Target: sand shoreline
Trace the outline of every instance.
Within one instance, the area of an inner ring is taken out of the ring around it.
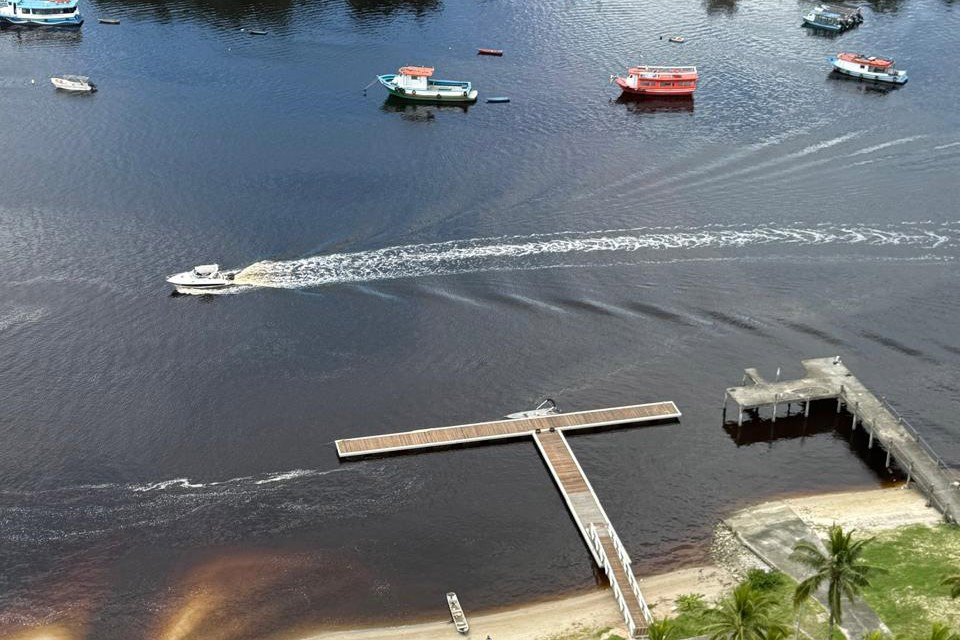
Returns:
[[[530,640],[583,630],[608,628],[622,636],[626,635],[622,619],[608,589],[598,589],[551,600],[499,609],[467,613],[471,624],[470,637],[483,639],[489,635],[493,640]],[[942,520],[939,513],[927,506],[925,498],[915,490],[899,487],[838,492],[772,500],[752,507],[758,509],[771,502],[780,502],[789,506],[806,522],[815,528],[824,529],[834,523],[864,531],[876,531],[914,524],[934,525]],[[737,582],[739,570],[727,560],[713,564],[682,568],[664,574],[639,577],[641,588],[656,617],[671,615],[677,595],[698,592],[713,600]],[[440,640],[458,637],[450,624],[444,620],[401,625],[343,629],[324,629],[307,636],[300,636],[300,640],[388,640],[405,639]]]

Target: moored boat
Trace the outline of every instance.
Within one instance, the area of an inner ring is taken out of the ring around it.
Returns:
[[[842,52],[828,58],[835,70],[841,73],[862,79],[895,84],[903,84],[908,81],[907,71],[895,69],[893,60],[874,56],[866,56],[862,54],[846,52]]]
[[[469,630],[469,625],[455,592],[448,592],[446,596],[448,607],[450,611],[452,619],[458,632],[465,635]]]
[[[618,75],[610,76],[613,81],[626,93],[641,95],[692,95],[696,89],[698,78],[697,68],[693,66],[674,67],[641,65],[629,68],[627,77],[622,77]]]
[[[512,420],[545,417],[550,415],[559,414],[560,410],[556,404],[552,399],[547,398],[532,410],[523,411],[507,414],[504,418]]]
[[[859,8],[845,7],[838,5],[828,5],[822,4],[815,7],[803,17],[803,26],[838,32],[844,31],[858,25],[864,20]]]
[[[0,24],[7,24],[25,26],[36,26],[79,27],[83,22],[83,18],[78,6],[79,0],[0,0]]]
[[[503,50],[499,49],[485,48],[478,48],[477,51],[478,55],[501,56],[503,55]]]
[[[74,92],[92,92],[96,91],[96,85],[89,81],[89,77],[78,75],[62,75],[51,77],[51,82],[57,89]]]
[[[433,79],[434,67],[405,66],[400,68],[397,74],[388,74],[376,76],[378,80],[392,95],[409,100],[440,102],[476,102],[478,94],[477,90],[473,89],[470,82],[441,80]]]

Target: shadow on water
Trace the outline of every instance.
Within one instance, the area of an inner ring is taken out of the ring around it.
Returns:
[[[800,25],[807,37],[829,40],[834,40],[844,34],[842,32],[834,31],[813,27],[804,23]]]
[[[380,108],[383,112],[400,113],[404,120],[419,122],[431,122],[439,112],[458,112],[465,113],[470,109],[471,104],[458,104],[423,102],[413,102],[391,95],[385,99]]]
[[[852,430],[852,415],[846,411],[836,412],[834,400],[811,403],[810,416],[804,416],[802,405],[792,407],[791,415],[785,415],[786,407],[781,407],[775,423],[770,417],[768,408],[763,413],[753,410],[745,411],[743,425],[738,426],[735,418],[724,423],[723,428],[737,447],[751,446],[765,443],[770,446],[779,441],[804,439],[832,434],[835,439],[845,441],[851,451],[884,482],[894,483],[904,480],[906,475],[892,458],[888,467],[886,451],[875,443],[871,448],[869,437],[863,428]]]
[[[861,79],[852,77],[834,70],[829,73],[826,79],[826,83],[846,92],[867,95],[882,96],[901,89],[904,85],[893,84]]]
[[[612,102],[618,105],[625,105],[627,110],[633,113],[642,114],[673,113],[683,113],[692,114],[694,110],[694,96],[642,96],[622,94]]]

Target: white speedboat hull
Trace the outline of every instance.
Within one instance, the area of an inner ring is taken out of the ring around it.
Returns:
[[[835,71],[849,76],[871,81],[888,83],[893,84],[905,84],[908,79],[906,70],[895,70],[891,73],[872,71],[867,67],[831,56],[829,60],[833,66]]]
[[[236,272],[221,272],[218,265],[199,265],[192,270],[172,275],[167,278],[167,282],[173,285],[178,292],[195,294],[201,292],[219,290],[235,286],[234,277]]]

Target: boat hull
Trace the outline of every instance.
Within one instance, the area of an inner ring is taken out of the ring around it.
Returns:
[[[78,12],[71,16],[62,18],[43,18],[34,16],[28,17],[21,15],[13,15],[0,13],[0,26],[50,27],[80,27],[84,21],[83,16]]]
[[[655,86],[634,88],[629,85],[625,79],[617,77],[615,80],[616,84],[621,88],[624,94],[635,95],[664,96],[690,96],[694,94],[697,86],[687,87],[659,87]]]
[[[908,79],[907,73],[903,72],[896,74],[881,73],[849,68],[845,66],[843,61],[835,57],[830,57],[829,59],[835,71],[844,75],[864,80],[891,84],[900,85],[905,84]]]
[[[841,25],[823,24],[807,18],[804,18],[803,26],[816,29],[838,33],[849,28]]]
[[[408,91],[396,86],[393,81],[396,76],[392,74],[378,76],[378,81],[391,95],[404,100],[418,102],[451,103],[472,103],[476,101],[478,96],[478,91],[470,87],[469,83],[454,81],[448,81],[438,80],[429,82],[426,90],[414,90]]]

